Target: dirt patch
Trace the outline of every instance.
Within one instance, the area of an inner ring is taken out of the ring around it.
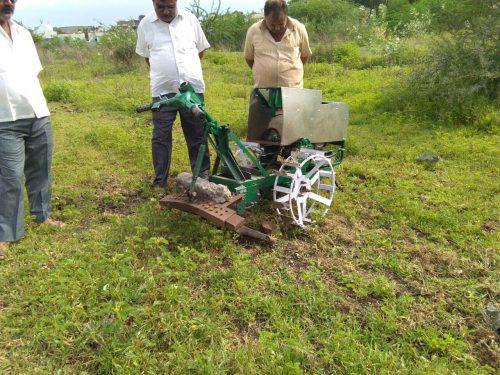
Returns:
[[[96,200],[98,212],[105,215],[127,215],[133,213],[138,205],[148,200],[150,198],[143,189],[136,189],[128,190],[115,181],[114,180],[108,179],[105,184],[96,192]]]
[[[500,368],[500,343],[499,336],[495,334],[492,330],[480,329],[476,333],[473,341],[478,343],[478,346],[476,350],[476,354],[481,362],[490,366],[497,369]]]
[[[51,113],[54,114],[58,112],[77,113],[81,113],[82,111],[75,105],[71,103],[63,103],[61,104],[56,106],[51,109]]]
[[[498,231],[500,226],[500,220],[494,219],[487,219],[481,226],[482,231],[486,233],[490,233]]]

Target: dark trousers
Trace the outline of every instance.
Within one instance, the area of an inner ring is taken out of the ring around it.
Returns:
[[[24,234],[24,210],[23,187],[23,176],[25,176],[29,203],[30,213],[35,216],[36,222],[44,222],[51,214],[51,177],[52,135],[50,117],[26,119],[9,122],[0,122],[0,242],[10,242],[19,240]]]
[[[159,111],[153,113],[153,122],[154,126],[152,140],[152,150],[153,164],[155,172],[154,184],[165,188],[169,173],[172,150],[172,128],[178,112],[180,113],[181,124],[185,139],[187,144],[191,168],[193,173],[198,155],[198,151],[204,140],[203,138],[204,132],[202,123],[193,116],[189,110],[184,108],[178,109],[171,107],[164,107]],[[207,150],[203,160],[200,172],[207,172],[210,168],[210,158],[207,146]],[[176,94],[168,94],[167,97],[172,97]],[[203,94],[198,94],[203,101]],[[157,102],[160,98],[154,98]]]

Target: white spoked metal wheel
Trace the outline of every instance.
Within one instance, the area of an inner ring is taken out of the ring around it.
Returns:
[[[323,155],[314,154],[309,156],[300,163],[296,162],[292,157],[282,164],[275,182],[273,192],[273,198],[276,205],[277,212],[281,217],[291,219],[294,224],[303,227],[314,222],[314,218],[326,215],[333,201],[335,190],[335,174],[330,160]]]
[[[235,144],[231,144],[230,148],[236,160],[239,165],[245,168],[250,168],[254,166],[251,160],[239,146]],[[259,160],[260,156],[262,153],[262,148],[257,144],[243,142],[249,152],[254,156],[256,160]]]

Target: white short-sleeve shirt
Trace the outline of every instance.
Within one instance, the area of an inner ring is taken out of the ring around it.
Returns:
[[[191,13],[185,10],[179,10],[177,16],[169,23],[164,22],[159,19],[154,11],[142,19],[137,30],[138,37],[136,51],[141,56],[149,59],[150,67],[151,91],[152,96],[156,97],[170,93],[177,93],[181,83],[186,82],[190,83],[197,93],[203,93],[205,89],[199,53],[209,48],[210,45],[197,18]]]
[[[2,27],[0,27],[0,122],[6,122],[35,117],[40,118],[51,115],[50,114],[38,77],[42,67],[34,42],[29,31],[13,21],[9,21],[12,35],[12,40]]]

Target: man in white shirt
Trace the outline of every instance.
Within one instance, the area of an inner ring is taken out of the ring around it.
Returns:
[[[151,92],[154,102],[165,96],[172,97],[178,93],[181,83],[188,82],[202,99],[205,88],[202,71],[201,62],[204,52],[210,46],[198,20],[193,14],[185,10],[178,9],[176,0],[153,0],[154,10],[141,20],[137,31],[138,37],[136,51],[140,56],[144,57],[150,68]],[[194,170],[199,148],[205,141],[201,124],[187,109],[163,108],[157,112],[153,112],[153,121],[152,152],[155,175],[153,187],[166,188],[171,159],[172,147],[172,127],[178,111],[181,119],[181,124],[187,144],[191,167]],[[201,171],[201,177],[207,177],[210,166],[208,148],[203,161]]]
[[[50,218],[51,210],[51,171],[52,139],[50,114],[37,76],[42,68],[31,34],[27,30],[11,20],[17,0],[0,0],[0,261],[4,258],[8,243],[22,239],[24,231],[23,174],[26,178],[26,188],[28,193],[30,212],[37,222],[60,227],[64,224]]]

